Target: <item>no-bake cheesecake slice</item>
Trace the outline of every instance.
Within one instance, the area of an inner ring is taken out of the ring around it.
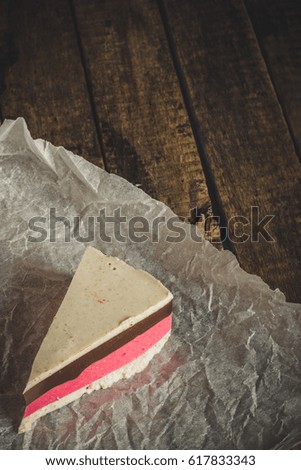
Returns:
[[[121,378],[127,378],[144,369],[151,359],[162,347],[168,338],[171,330],[171,317],[172,295],[162,284],[148,273],[134,268],[119,259],[107,256],[92,247],[88,247],[85,252],[64,299],[42,343],[33,363],[31,373],[24,394],[26,405],[24,417],[19,428],[20,432],[27,431],[36,419],[77,399],[84,393],[88,393],[95,389],[108,387]]]

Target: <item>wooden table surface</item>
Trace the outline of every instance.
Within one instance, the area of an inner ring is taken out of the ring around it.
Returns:
[[[203,228],[206,220],[207,236],[219,248],[233,250],[244,270],[260,275],[273,289],[279,287],[290,301],[301,301],[301,166],[301,1],[295,0],[0,0],[0,119],[24,116],[33,136],[49,140],[56,145],[62,145],[108,171],[119,174],[168,205],[179,215]],[[265,226],[274,242],[265,240],[258,232],[255,219],[267,221],[270,214],[275,217]],[[229,227],[229,234],[221,244],[218,237],[225,237],[225,229],[216,227],[212,214],[219,217],[220,227]],[[232,223],[238,215],[246,225]],[[250,237],[242,243],[242,228]],[[254,223],[249,223],[251,211]]]

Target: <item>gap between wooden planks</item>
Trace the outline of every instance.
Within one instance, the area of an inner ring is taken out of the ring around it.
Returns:
[[[84,2],[74,0],[74,11],[86,66],[91,82],[98,122],[101,128],[106,166],[108,170],[123,176],[134,184],[140,184],[142,189],[168,205],[180,216],[189,217],[191,209],[196,208],[205,216],[211,214],[211,205],[205,179],[177,78],[157,3],[153,1],[135,0],[124,1],[116,0],[97,2],[90,0]]]
[[[16,56],[5,70],[6,89],[1,99],[3,117],[14,118],[20,115],[24,116],[34,137],[41,137],[68,148],[110,171],[118,174],[139,185],[151,195],[166,203],[179,215],[188,219],[194,207],[203,220],[212,213],[211,206],[204,175],[169,50],[159,11],[156,2],[130,1],[96,2],[92,1],[78,2],[63,0],[35,0],[19,1],[5,2],[8,13],[7,28]],[[219,238],[219,232],[213,228],[212,236],[216,242]]]
[[[151,1],[75,2],[75,25],[69,7],[72,2],[60,1],[51,2],[30,0],[18,3],[20,10],[10,9],[10,36],[15,42],[17,59],[6,72],[6,91],[3,98],[3,116],[10,117],[25,116],[34,135],[46,138],[88,157],[99,156],[102,143],[107,168],[139,184],[152,195],[166,202],[180,215],[186,216],[195,205],[208,214],[210,203],[204,177],[172,63],[156,3]],[[300,219],[300,208],[291,195],[299,189],[299,175],[291,142],[247,15],[240,2],[188,2],[183,4],[167,1],[166,5],[175,43],[203,140],[205,161],[214,180],[219,202],[228,219],[233,215],[248,215],[250,205],[258,204],[263,214],[277,212],[272,233],[277,242],[267,247],[265,243],[234,245],[239,261],[245,269],[259,274],[273,287],[280,287],[291,300],[297,300],[300,276],[299,249],[295,235]],[[99,141],[98,125],[104,142]],[[72,104],[73,113],[67,113]]]
[[[81,62],[72,18],[67,0],[1,0],[1,14],[0,44],[3,60],[1,67],[2,86],[0,98],[2,117],[15,119],[20,116],[25,118],[33,137],[46,139],[57,145],[61,145],[78,154],[84,154],[87,159],[100,166],[104,166],[90,105],[84,72]]]
[[[244,0],[248,10],[254,28],[271,76],[292,135],[300,161],[301,161],[301,0]]]
[[[227,220],[237,215],[249,218],[251,206],[258,206],[261,216],[275,215],[268,229],[275,242],[268,243],[261,239],[256,243],[250,241],[233,245],[240,263],[246,271],[260,275],[273,288],[280,288],[290,301],[300,301],[301,259],[300,233],[301,229],[301,168],[281,109],[255,36],[249,17],[242,1],[238,0],[211,0],[179,2],[175,0],[164,0],[165,13],[188,88],[188,93],[202,140],[203,153],[217,192],[216,196],[224,210]]]

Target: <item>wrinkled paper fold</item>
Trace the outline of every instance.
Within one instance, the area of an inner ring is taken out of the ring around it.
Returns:
[[[1,368],[0,447],[5,448],[118,449],[238,449],[291,448],[301,442],[301,305],[287,303],[279,290],[273,291],[259,278],[244,272],[231,252],[220,252],[208,242],[191,236],[191,225],[176,219],[171,210],[122,178],[104,171],[61,147],[57,148],[44,140],[32,140],[23,118],[15,121],[6,120],[0,129],[0,200],[1,207],[0,336]],[[129,380],[120,381],[109,390],[96,391],[37,421],[30,432],[20,436],[14,431],[11,410],[17,408],[13,400],[20,392],[30,371],[31,362],[76,269],[87,243],[110,255],[117,256],[134,266],[144,269],[162,281],[174,295],[173,334],[161,353],[156,356],[146,370]],[[135,241],[129,234],[129,221],[135,217],[138,226],[142,219],[147,221],[149,232],[144,240]],[[112,217],[116,212],[127,221],[121,224],[116,236],[114,224],[107,222],[103,233],[105,217]],[[169,220],[182,236],[180,240],[171,239]],[[64,218],[54,224],[52,217]],[[159,216],[165,220],[156,226]]]

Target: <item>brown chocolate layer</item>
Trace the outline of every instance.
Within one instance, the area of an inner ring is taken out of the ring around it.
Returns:
[[[40,382],[24,393],[24,397],[27,405],[29,404],[52,388],[75,378],[86,368],[93,363],[103,358],[119,348],[123,346],[171,314],[172,302],[170,302],[143,320],[114,337],[105,343],[95,348]]]

